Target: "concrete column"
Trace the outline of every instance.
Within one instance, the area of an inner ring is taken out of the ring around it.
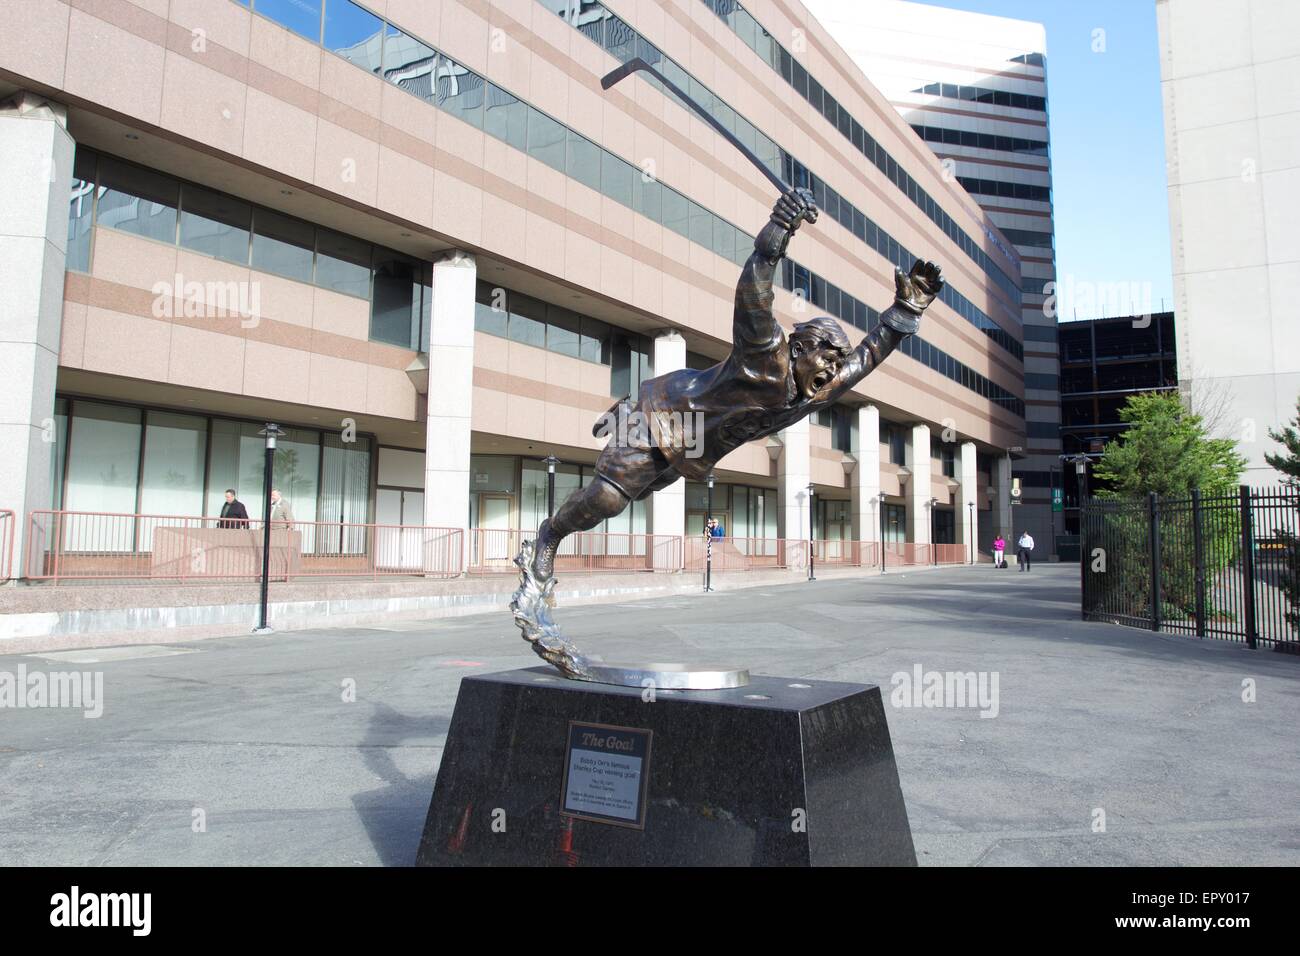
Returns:
[[[29,512],[51,507],[54,413],[67,249],[68,211],[75,144],[66,128],[66,109],[33,93],[20,92],[0,105],[0,259],[0,448],[0,507],[14,511],[14,576],[22,576]]]
[[[955,539],[965,546],[968,561],[974,541],[977,562],[978,560],[978,543],[979,503],[981,490],[978,486],[977,471],[977,451],[974,443],[970,441],[961,443],[958,472],[960,486],[957,496],[956,506],[958,510],[956,517],[956,526],[959,532]]]
[[[476,267],[473,255],[453,250],[435,260],[432,271],[432,304],[430,325],[428,410],[426,430],[424,524],[465,530],[463,556],[468,561],[469,536],[468,532],[470,479],[470,460]]]
[[[810,480],[811,459],[810,448],[810,424],[806,417],[781,431],[780,436],[783,445],[777,462],[778,468],[777,520],[779,537],[806,540],[809,535],[807,486]]]
[[[931,435],[929,427],[923,423],[915,423],[911,428],[906,447],[906,465],[911,472],[906,484],[905,492],[907,535],[907,542],[915,544],[927,544],[931,541],[930,526],[930,509],[928,505],[931,496]]]
[[[872,405],[865,405],[857,410],[856,444],[852,452],[858,461],[850,478],[851,486],[852,531],[855,540],[875,542],[879,540],[879,493],[881,488],[880,473],[880,446],[879,409]]]
[[[996,511],[996,524],[998,532],[1006,538],[1009,552],[1013,544],[1012,535],[1012,508],[1010,503],[1011,475],[1011,463],[1004,454],[994,459],[993,482],[996,492],[994,499],[994,507]]]
[[[685,501],[686,481],[679,480],[667,488],[653,493],[650,511],[649,529],[651,534],[683,536],[685,532]],[[653,369],[656,376],[686,368],[686,344],[684,339],[676,330],[664,329],[656,334],[653,341]],[[702,435],[692,432],[690,439],[698,442],[702,440]],[[694,422],[686,422],[683,427],[694,428]]]

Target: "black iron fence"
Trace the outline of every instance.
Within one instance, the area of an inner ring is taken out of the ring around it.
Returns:
[[[1082,511],[1082,612],[1085,620],[1106,621],[1154,630],[1230,640],[1300,654],[1300,609],[1293,603],[1294,575],[1300,550],[1296,537],[1300,506],[1300,488],[1252,488],[1242,485],[1236,493],[1163,498],[1153,495],[1137,500],[1088,499]]]

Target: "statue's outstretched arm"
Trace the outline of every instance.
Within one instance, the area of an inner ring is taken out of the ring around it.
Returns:
[[[777,200],[769,220],[756,237],[755,250],[744,266],[736,290],[733,324],[733,343],[740,347],[766,347],[779,337],[780,329],[772,310],[774,298],[772,287],[776,268],[785,254],[790,238],[804,221],[816,222],[818,212],[810,191],[801,188],[790,190]]]
[[[944,287],[939,268],[931,262],[918,261],[906,275],[899,270],[895,271],[896,295],[893,305],[881,314],[881,323],[865,337],[846,362],[841,374],[841,388],[847,388],[867,375],[901,344],[905,338],[919,330],[921,315]]]

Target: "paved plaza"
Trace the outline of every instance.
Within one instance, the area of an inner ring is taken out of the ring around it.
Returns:
[[[1300,658],[1078,620],[1078,568],[1058,565],[997,572],[985,565],[821,581],[558,610],[557,617],[583,650],[613,659],[674,660],[747,666],[756,674],[881,684],[919,860],[922,865],[1300,864]],[[505,613],[384,627],[329,629],[158,646],[0,657],[0,673],[77,670],[103,673],[102,716],[90,720],[71,708],[0,709],[0,844],[3,864],[170,864],[407,865],[413,861],[461,676],[537,664]],[[891,679],[920,672],[975,672],[986,697],[947,707],[912,690],[901,707]]]

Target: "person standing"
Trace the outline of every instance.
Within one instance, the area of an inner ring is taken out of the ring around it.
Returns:
[[[287,499],[283,498],[278,488],[273,488],[271,494],[271,519],[273,523],[281,523],[292,529],[294,518]]]
[[[1031,556],[1034,545],[1034,540],[1028,531],[1024,531],[1018,542],[1018,560],[1020,567],[1020,571],[1027,571],[1031,570]]]
[[[225,494],[225,503],[222,507],[217,527],[225,529],[235,529],[248,526],[249,519],[245,505],[237,499],[235,489],[226,489]]]
[[[1006,543],[1002,535],[998,534],[993,543],[993,560],[995,568],[1001,568],[1003,565]]]

